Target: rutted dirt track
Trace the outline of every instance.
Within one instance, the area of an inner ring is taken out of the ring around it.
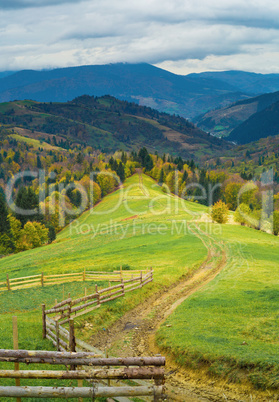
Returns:
[[[106,332],[92,337],[90,342],[99,349],[108,349],[124,356],[131,355],[137,356],[144,355],[153,355],[161,353],[155,343],[155,334],[158,328],[175,309],[188,297],[214,279],[225,266],[227,258],[225,245],[217,242],[207,234],[199,229],[198,225],[192,225],[192,232],[199,237],[208,250],[208,256],[202,265],[191,274],[186,275],[177,283],[153,296],[131,311],[127,313]],[[177,365],[171,357],[167,355],[166,374],[166,400],[171,401],[183,401],[187,402],[210,401],[270,401],[275,399],[257,398],[248,391],[239,389],[211,380],[202,372],[194,373]]]

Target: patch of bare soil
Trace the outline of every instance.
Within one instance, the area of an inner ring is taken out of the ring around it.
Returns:
[[[214,279],[226,264],[226,249],[224,245],[215,243],[214,240],[196,226],[195,233],[202,241],[208,249],[208,255],[206,261],[192,273],[184,276],[179,282],[164,290],[154,295],[131,311],[127,313],[108,330],[104,333],[93,336],[90,342],[96,347],[102,350],[108,350],[109,354],[121,356],[141,356],[162,354],[166,356],[166,400],[171,401],[199,402],[208,401],[274,401],[271,395],[257,393],[248,387],[231,385],[221,381],[210,378],[205,374],[205,370],[193,371],[187,368],[179,366],[174,360],[172,356],[160,351],[155,341],[155,335],[158,328],[179,305],[191,295]]]

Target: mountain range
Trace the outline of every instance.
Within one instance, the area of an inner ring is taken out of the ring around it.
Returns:
[[[134,64],[118,63],[118,64],[82,66],[39,71],[31,70],[25,70],[14,73],[4,72],[4,76],[0,74],[0,102],[5,102],[17,99],[18,100],[30,99],[42,102],[64,102],[85,94],[97,96],[111,95],[121,99],[130,101],[147,106],[172,114],[177,114],[190,119],[216,108],[224,107],[239,100],[244,100],[259,94],[279,90],[279,74],[267,75],[236,71],[178,75],[146,63]]]

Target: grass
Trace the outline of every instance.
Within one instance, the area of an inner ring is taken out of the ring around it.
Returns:
[[[64,229],[53,244],[0,259],[0,281],[5,279],[7,273],[12,277],[20,277],[44,272],[45,274],[75,272],[84,270],[111,270],[122,265],[130,269],[144,269],[153,266],[155,282],[120,299],[108,303],[92,314],[76,321],[79,336],[86,340],[95,332],[107,328],[127,311],[136,306],[153,293],[179,280],[181,276],[194,269],[205,259],[207,251],[199,238],[195,237],[183,224],[207,212],[206,208],[196,203],[185,202],[163,192],[149,177],[144,176],[144,189],[139,186],[137,175],[127,180],[123,188],[109,195],[91,211],[86,212],[70,226]],[[278,252],[279,238],[243,226],[206,224],[209,233],[218,243],[225,242],[228,258],[226,267],[211,283],[181,304],[158,331],[157,340],[160,346],[174,354],[179,363],[195,368],[206,367],[209,375],[223,377],[232,382],[248,381],[257,388],[279,388],[279,344],[278,333],[279,269]],[[5,292],[0,297],[0,341],[3,348],[11,348],[12,315],[17,315],[20,327],[20,347],[28,349],[51,349],[51,343],[41,340],[41,317],[40,306],[43,301],[49,306],[53,305],[55,299],[62,300],[62,285],[43,288]],[[80,283],[64,285],[64,293],[70,292],[74,297],[83,293],[82,286],[91,286]],[[92,323],[92,330],[88,331],[84,325],[88,321]]]
[[[11,134],[9,137],[13,138],[18,141],[21,142],[23,142],[29,145],[32,145],[35,149],[41,148],[49,150],[61,150],[61,148],[53,146],[43,141],[41,143],[40,141],[33,138],[27,137],[17,134]]]
[[[209,374],[226,378],[232,382],[248,381],[257,388],[265,389],[270,388],[279,388],[279,339],[278,334],[279,314],[278,310],[279,294],[279,265],[278,254],[279,238],[244,227],[225,224],[222,228],[222,235],[214,235],[219,240],[225,241],[228,251],[228,263],[225,269],[205,288],[189,298],[177,308],[160,329],[157,335],[157,340],[160,346],[172,352],[179,363],[196,368],[206,365]]]
[[[41,273],[50,274],[82,271],[85,267],[88,270],[110,270],[124,266],[130,269],[145,269],[152,266],[154,270],[154,282],[139,290],[130,293],[123,298],[107,303],[92,315],[88,315],[78,320],[76,324],[80,335],[86,340],[91,334],[85,330],[85,321],[93,322],[93,332],[106,328],[130,309],[137,305],[152,293],[177,281],[180,277],[196,267],[205,259],[207,251],[200,240],[189,232],[183,232],[183,219],[191,220],[194,214],[202,214],[206,209],[197,204],[182,201],[170,195],[165,195],[160,187],[155,184],[153,180],[146,176],[143,177],[145,189],[139,186],[137,174],[127,180],[123,188],[109,195],[95,207],[93,215],[90,211],[85,212],[80,218],[61,232],[53,244],[0,259],[0,281],[5,280],[7,272],[13,278]],[[63,285],[39,287],[33,289],[4,292],[0,295],[0,336],[1,348],[12,348],[12,316],[17,315],[19,326],[19,347],[25,349],[53,349],[50,342],[42,339],[41,304],[44,303],[49,307],[53,305],[55,299],[62,300]],[[64,294],[70,292],[73,297],[83,295],[85,285],[89,294],[91,284],[94,291],[93,284],[80,282],[64,285]],[[23,384],[41,385],[42,381],[31,381],[23,380]],[[14,380],[1,380],[1,384],[14,384]],[[42,382],[55,386],[61,382]],[[0,363],[0,368],[7,368],[7,364]]]

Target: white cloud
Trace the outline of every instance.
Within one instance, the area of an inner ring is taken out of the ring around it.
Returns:
[[[236,0],[232,2],[228,0],[199,0],[177,0],[173,2],[166,0],[124,0],[117,2],[113,0],[91,1],[55,0],[10,0],[8,9],[0,6],[0,30],[1,40],[0,49],[1,55],[0,70],[11,70],[27,68],[35,69],[85,64],[100,64],[123,61],[132,62],[148,62],[184,74],[195,71],[233,69],[267,72],[279,72],[278,38],[279,20],[279,4],[273,0],[264,1],[260,0]]]

